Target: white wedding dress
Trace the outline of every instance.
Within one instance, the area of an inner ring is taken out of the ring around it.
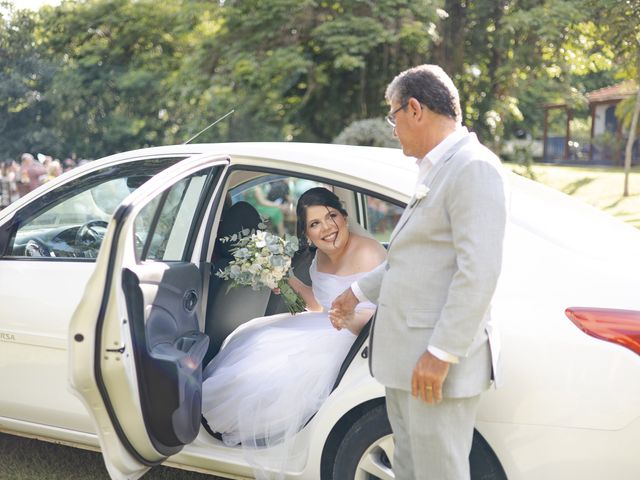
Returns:
[[[346,329],[338,331],[333,328],[327,314],[331,301],[365,273],[343,276],[318,272],[315,257],[310,267],[313,293],[323,308],[324,312],[306,312],[295,315],[283,314],[254,319],[237,328],[227,339],[221,350],[204,370],[202,413],[212,430],[221,434],[226,445],[242,444],[244,450],[284,445],[270,463],[250,452],[248,459],[254,468],[284,469],[291,446],[286,443],[318,410],[323,402],[329,395],[337,377],[340,367],[356,337]],[[358,309],[376,307],[371,303],[360,303]]]

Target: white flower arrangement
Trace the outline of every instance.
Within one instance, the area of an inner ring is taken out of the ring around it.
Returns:
[[[230,288],[241,286],[250,286],[254,290],[265,288],[274,289],[278,288],[287,307],[291,314],[299,313],[305,310],[306,305],[304,301],[291,287],[287,281],[291,264],[291,259],[299,247],[298,237],[286,235],[284,239],[263,230],[252,231],[245,229],[238,233],[220,239],[221,243],[235,242],[231,250],[234,258],[224,270],[220,270],[215,274],[222,279],[231,280]]]
[[[420,183],[422,184],[417,185],[414,195],[414,200],[411,205],[411,207],[414,207],[415,205],[426,197],[430,190],[430,188],[426,186],[427,185]]]

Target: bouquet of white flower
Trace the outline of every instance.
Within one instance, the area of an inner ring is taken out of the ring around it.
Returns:
[[[291,287],[286,280],[289,276],[292,255],[298,250],[298,238],[287,234],[284,239],[263,230],[250,231],[246,229],[236,234],[220,238],[220,242],[236,242],[231,250],[234,258],[224,270],[220,270],[215,274],[224,279],[231,280],[230,288],[238,286],[250,286],[255,290],[266,288],[272,289],[278,288],[288,309],[291,314],[303,312],[306,306],[305,302]]]

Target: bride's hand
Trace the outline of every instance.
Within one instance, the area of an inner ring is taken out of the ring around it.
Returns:
[[[344,328],[348,328],[349,324],[353,321],[354,317],[355,308],[359,302],[357,298],[352,291],[350,287],[334,300],[329,311],[329,317],[333,326],[338,330]]]

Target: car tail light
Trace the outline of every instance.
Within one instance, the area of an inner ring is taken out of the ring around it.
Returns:
[[[591,336],[623,346],[640,355],[640,311],[602,308],[571,307],[564,310],[567,317],[580,329]]]

